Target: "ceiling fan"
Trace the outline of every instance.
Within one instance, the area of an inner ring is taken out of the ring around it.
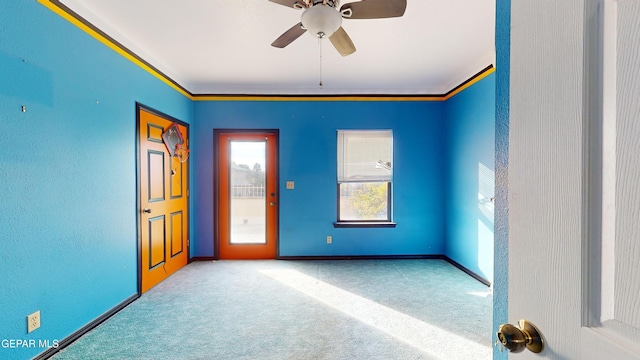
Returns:
[[[403,15],[407,4],[407,0],[363,0],[342,5],[338,11],[339,0],[268,0],[275,3],[303,11],[300,22],[292,27],[275,40],[271,45],[278,48],[284,48],[307,31],[312,35],[321,38],[328,37],[332,44],[343,57],[354,53],[356,49],[352,41],[341,25],[343,19],[373,19],[399,17]]]

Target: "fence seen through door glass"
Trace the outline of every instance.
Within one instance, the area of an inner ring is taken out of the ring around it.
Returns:
[[[230,244],[266,244],[266,214],[265,173],[266,151],[266,141],[231,141],[230,162],[230,216]]]

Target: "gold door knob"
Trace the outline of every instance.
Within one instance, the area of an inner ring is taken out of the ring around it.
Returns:
[[[525,348],[535,353],[541,353],[544,349],[544,340],[541,333],[536,326],[526,320],[520,320],[517,327],[510,324],[505,324],[501,325],[497,333],[498,342],[495,343],[501,345],[503,350],[505,347],[509,352],[516,353],[522,352]]]

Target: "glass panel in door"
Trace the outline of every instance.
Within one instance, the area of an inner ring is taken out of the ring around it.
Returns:
[[[266,152],[266,141],[230,141],[230,150],[229,172],[230,178],[229,196],[230,200],[230,244],[266,244],[266,211],[265,176]]]

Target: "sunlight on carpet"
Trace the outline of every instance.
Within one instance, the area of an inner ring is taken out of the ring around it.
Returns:
[[[292,269],[265,269],[260,272],[323,303],[332,307],[405,343],[437,359],[450,359],[452,351],[458,353],[463,352],[472,355],[472,358],[491,358],[492,351],[491,347],[482,345],[436,326],[424,322],[365,298],[344,290]],[[480,293],[473,293],[477,296],[488,296]]]
[[[477,296],[479,297],[486,298],[492,295],[492,292],[490,291],[475,292],[471,291],[473,292],[468,292],[469,295]]]

